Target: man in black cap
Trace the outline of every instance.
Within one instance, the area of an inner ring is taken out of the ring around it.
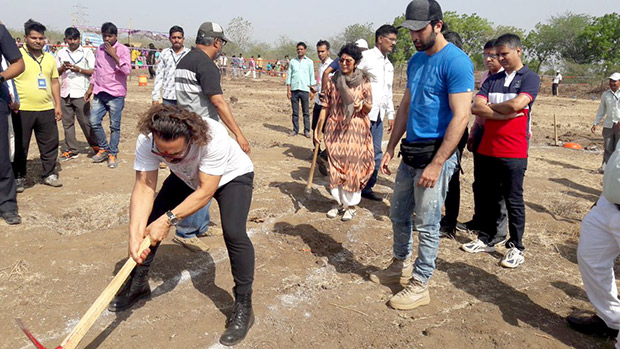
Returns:
[[[409,61],[407,72],[407,87],[395,118],[393,130],[381,163],[381,172],[390,175],[389,162],[393,157],[396,146],[406,130],[407,134],[401,145],[403,160],[398,169],[391,203],[390,216],[393,227],[393,258],[390,267],[370,274],[371,281],[378,283],[401,283],[406,287],[390,299],[388,304],[395,309],[404,310],[413,309],[430,303],[428,283],[434,271],[439,243],[441,208],[445,200],[449,182],[457,167],[457,155],[455,151],[469,121],[471,97],[474,86],[473,64],[466,54],[444,38],[441,6],[433,0],[414,0],[407,7],[406,20],[400,25],[410,31],[411,38],[418,52]],[[411,261],[412,247],[412,233],[414,229],[419,232],[418,255],[413,265]],[[416,219],[412,222],[414,211]]]
[[[223,48],[229,40],[224,34],[223,28],[216,23],[206,22],[199,27],[196,38],[196,48],[193,49],[180,60],[175,71],[175,81],[177,100],[178,105],[186,106],[204,119],[210,118],[218,121],[222,121],[234,135],[237,141],[245,153],[250,153],[250,146],[233,116],[228,104],[224,99],[221,84],[221,73],[215,62],[221,54]],[[177,227],[177,233],[173,241],[193,251],[207,251],[208,247],[197,237],[208,234],[210,219],[209,211],[210,207],[210,202],[206,206],[181,222]]]

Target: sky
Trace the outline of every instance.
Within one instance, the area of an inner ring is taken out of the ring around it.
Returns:
[[[172,25],[180,25],[186,30],[186,36],[194,36],[199,25],[205,21],[212,21],[226,27],[232,18],[242,17],[253,24],[252,40],[260,42],[275,42],[282,34],[294,41],[306,41],[310,43],[337,35],[348,25],[358,23],[373,23],[374,28],[393,21],[395,17],[403,14],[409,1],[377,0],[301,1],[244,1],[214,1],[158,0],[142,1],[112,0],[100,1],[58,0],[53,1],[31,0],[25,1],[3,1],[0,20],[11,29],[21,29],[27,18],[32,18],[55,30],[62,30],[72,24],[72,13],[76,11],[74,6],[79,4],[86,7],[86,25],[100,26],[105,21],[114,22],[118,27],[167,32]],[[568,11],[598,16],[613,12],[620,12],[620,3],[616,0],[536,0],[504,1],[482,0],[438,0],[444,12],[455,11],[460,14],[476,13],[497,25],[515,26],[528,30],[533,29],[536,23],[546,21],[552,16],[562,14]]]

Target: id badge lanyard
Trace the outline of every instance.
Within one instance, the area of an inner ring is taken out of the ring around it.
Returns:
[[[27,50],[28,55],[37,63],[40,69],[40,73],[38,78],[37,80],[37,84],[39,89],[47,89],[47,82],[43,75],[42,64],[42,62],[44,58],[44,52],[42,52],[40,61],[36,59],[32,53],[28,51]]]

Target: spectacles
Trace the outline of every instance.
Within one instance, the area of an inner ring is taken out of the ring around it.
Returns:
[[[220,38],[220,39],[222,46],[222,47],[226,46],[227,42],[226,40]]]
[[[487,53],[483,54],[483,58],[485,59],[489,58],[492,59],[496,59],[498,58],[497,54],[485,54]]]
[[[188,155],[190,148],[190,144],[188,141],[185,148],[180,154],[173,154],[163,153],[158,150],[156,146],[153,137],[151,152],[156,155],[166,159],[171,163],[177,163],[183,160]]]
[[[349,65],[354,63],[355,61],[354,59],[340,58],[339,61],[342,65],[343,64]]]

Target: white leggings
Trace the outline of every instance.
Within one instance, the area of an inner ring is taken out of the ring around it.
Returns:
[[[615,260],[620,254],[620,209],[608,201],[605,197],[601,196],[596,205],[584,218],[581,225],[580,239],[577,254],[579,267],[586,292],[590,301],[595,308],[599,317],[604,320],[608,327],[620,330],[620,302],[613,269]],[[615,347],[620,349],[620,334]]]
[[[339,186],[331,189],[331,193],[332,195],[339,205],[348,206],[354,206],[360,203],[361,199],[361,190],[356,192],[352,192],[344,190],[341,186]]]

